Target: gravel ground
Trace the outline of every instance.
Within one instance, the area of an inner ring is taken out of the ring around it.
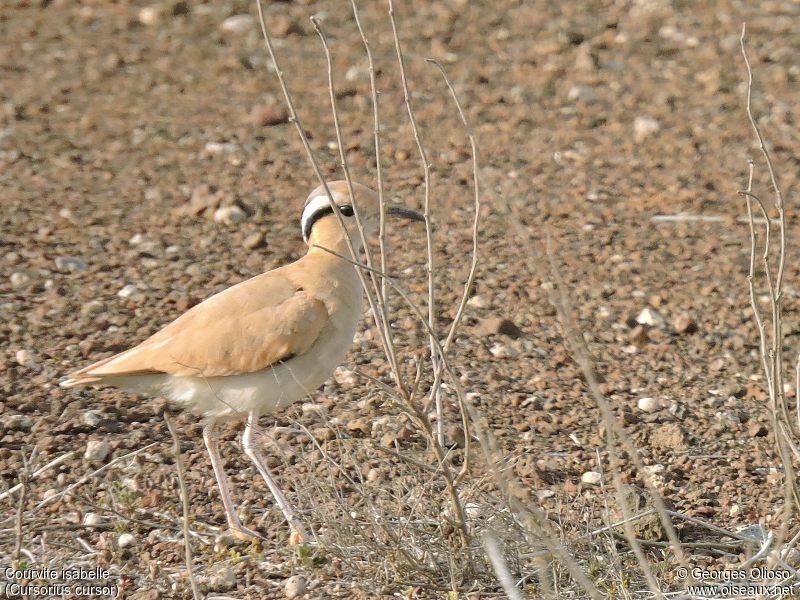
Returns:
[[[472,401],[486,416],[526,497],[560,523],[568,544],[590,544],[585,533],[604,524],[609,462],[600,416],[542,283],[551,277],[544,254],[545,231],[550,231],[576,324],[584,331],[606,394],[672,509],[728,529],[775,527],[784,497],[746,284],[749,250],[744,201],[736,193],[746,185],[747,159],[759,157],[744,110],[745,73],[738,47],[741,22],[746,20],[756,84],[753,103],[768,138],[788,204],[789,240],[785,306],[786,356],[793,362],[798,324],[797,212],[792,202],[800,150],[796,21],[800,10],[793,2],[674,3],[660,0],[621,2],[397,2],[396,11],[421,137],[430,155],[439,325],[444,330],[454,316],[471,257],[472,175],[468,140],[440,75],[424,58],[437,57],[448,71],[478,137],[484,202],[480,267],[452,360]],[[277,79],[263,49],[253,4],[245,1],[132,3],[17,1],[0,9],[0,223],[0,491],[19,482],[24,460],[36,448],[33,469],[69,454],[25,487],[23,547],[44,563],[109,568],[126,598],[190,597],[179,528],[181,509],[163,400],[139,398],[110,389],[62,390],[56,384],[65,373],[137,343],[206,296],[302,255],[299,209],[316,182],[283,104]],[[425,456],[425,444],[408,418],[352,369],[384,379],[389,373],[370,319],[364,319],[348,362],[308,403],[261,423],[275,441],[264,449],[312,528],[330,534],[331,547],[311,552],[290,549],[283,520],[227,427],[223,455],[245,517],[269,539],[263,545],[238,545],[216,535],[224,520],[196,418],[176,414],[194,519],[195,573],[203,589],[236,598],[436,596],[439,584],[405,571],[343,522],[371,497],[385,514],[440,515],[445,497],[424,471],[378,450],[391,447]],[[360,39],[347,2],[268,2],[267,17],[300,117],[327,177],[340,178],[323,51],[307,17],[319,13],[332,47],[339,110],[354,179],[375,186],[369,74]],[[389,199],[413,207],[422,207],[422,172],[406,113],[385,3],[361,2],[362,20],[375,53],[384,129],[382,153]],[[424,235],[396,225],[389,233],[393,272],[421,305],[426,301]],[[406,357],[424,353],[428,335],[397,300],[396,329]],[[12,563],[18,493],[0,501],[0,563]],[[479,500],[495,493],[479,462],[465,495]],[[39,502],[130,452],[137,455],[117,462],[41,508]],[[479,576],[472,597],[496,597],[500,587]],[[689,549],[694,564],[719,564],[714,551]],[[707,542],[709,531],[680,529],[684,542]],[[767,172],[758,167],[755,188],[769,197]],[[537,596],[537,574],[523,569],[530,595]],[[664,221],[658,215],[710,216],[707,220]],[[638,473],[625,461],[621,478],[634,483]],[[664,585],[679,586],[664,560]],[[325,445],[314,446],[303,426]]]

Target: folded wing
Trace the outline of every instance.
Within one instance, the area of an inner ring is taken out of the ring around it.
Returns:
[[[246,281],[220,293],[193,308],[173,322],[134,348],[98,362],[72,374],[62,385],[68,386],[99,381],[107,377],[159,373],[181,376],[214,377],[250,373],[264,369],[276,363],[306,352],[318,337],[328,320],[328,313],[323,302],[310,296],[298,285],[275,271]]]

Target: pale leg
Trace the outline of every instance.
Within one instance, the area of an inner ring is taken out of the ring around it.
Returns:
[[[309,541],[309,537],[304,528],[296,516],[292,508],[272,476],[259,451],[255,437],[255,431],[257,427],[258,413],[251,412],[248,417],[242,438],[243,450],[256,466],[259,472],[267,484],[276,502],[284,515],[292,530],[290,540],[294,543],[303,543]]]
[[[232,501],[228,484],[218,449],[218,441],[216,437],[216,421],[212,420],[203,427],[203,438],[207,448],[220,493],[230,533],[238,539],[247,540],[257,537],[262,538],[259,534],[245,527],[238,518]]]

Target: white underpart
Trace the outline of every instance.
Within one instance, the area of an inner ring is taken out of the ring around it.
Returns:
[[[107,382],[130,390],[151,395],[160,395],[199,414],[216,419],[240,418],[255,410],[260,414],[269,414],[308,396],[330,377],[331,372],[343,361],[352,342],[361,313],[361,289],[352,285],[354,292],[341,313],[322,329],[318,338],[307,352],[253,373],[216,377],[186,376],[180,377],[164,374],[119,376],[106,378]]]

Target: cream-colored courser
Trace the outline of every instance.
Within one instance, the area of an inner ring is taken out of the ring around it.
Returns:
[[[68,387],[84,384],[110,385],[142,393],[161,396],[207,419],[203,432],[231,533],[242,540],[259,535],[241,524],[233,505],[217,445],[217,424],[227,419],[247,418],[242,440],[243,449],[265,480],[293,531],[292,537],[296,542],[309,538],[265,464],[253,436],[259,418],[298,401],[320,386],[343,360],[352,342],[362,311],[362,291],[355,265],[335,255],[350,256],[345,234],[331,207],[329,197],[321,185],[306,200],[301,220],[303,236],[310,250],[295,262],[244,281],[205,300],[137,346],[72,373],[60,385]],[[342,180],[328,184],[356,251],[362,246],[348,185]],[[354,182],[355,204],[366,235],[374,234],[379,221],[379,203],[375,192]],[[416,220],[425,220],[420,214],[404,208],[388,207],[386,213]]]

